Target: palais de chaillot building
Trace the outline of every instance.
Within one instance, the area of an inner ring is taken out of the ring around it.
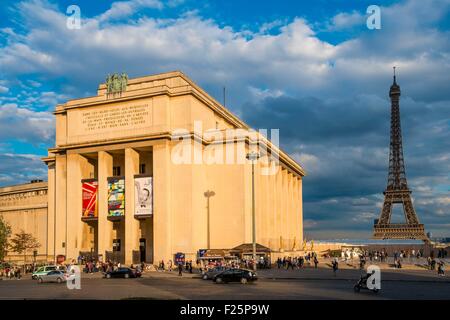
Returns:
[[[48,181],[0,189],[0,199],[16,209],[2,212],[16,229],[25,228],[37,236],[41,244],[37,255],[51,261],[56,259],[75,260],[81,255],[91,255],[103,261],[114,260],[127,264],[142,262],[156,263],[175,259],[177,254],[183,254],[187,260],[195,260],[209,252],[226,255],[236,248],[242,248],[252,243],[254,229],[259,254],[272,255],[294,252],[301,249],[303,241],[302,181],[305,172],[302,167],[263,134],[253,130],[199,87],[183,73],[177,71],[131,79],[124,74],[109,75],[105,83],[100,84],[96,96],[72,100],[56,106],[56,142],[44,159],[48,167]],[[29,193],[28,207],[15,194]]]

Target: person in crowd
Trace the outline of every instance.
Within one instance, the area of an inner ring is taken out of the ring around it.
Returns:
[[[445,276],[444,266],[446,265],[444,263],[441,259],[438,263],[438,275]]]
[[[302,256],[300,256],[299,261],[299,266],[301,269],[304,265],[304,257]]]
[[[181,276],[182,276],[183,267],[181,263],[178,263],[178,275]]]
[[[432,257],[431,264],[431,270],[433,270],[433,272],[436,268],[436,260],[433,258]]]
[[[278,269],[280,269],[282,265],[282,261],[280,257],[277,259],[277,265]]]
[[[361,255],[360,258],[360,269],[363,270],[365,266],[366,260],[365,256],[363,255]]]
[[[332,267],[334,275],[335,277],[338,269],[338,261],[336,257],[332,262]]]

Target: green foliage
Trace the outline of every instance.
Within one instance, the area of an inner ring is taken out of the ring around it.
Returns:
[[[15,234],[13,238],[10,241],[10,250],[24,255],[24,263],[26,259],[26,254],[28,250],[36,249],[40,247],[40,244],[37,239],[33,237],[31,233],[25,233],[24,230],[19,231],[21,232]]]
[[[9,245],[8,238],[10,237],[11,233],[11,228],[9,224],[5,221],[2,215],[0,215],[0,261],[3,261],[6,255],[8,248],[8,243]]]

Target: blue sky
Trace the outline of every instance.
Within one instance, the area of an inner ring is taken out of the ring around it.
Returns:
[[[392,79],[392,66],[397,64],[402,92],[401,109],[407,175],[419,217],[435,235],[450,235],[450,138],[450,1],[438,0],[366,1],[333,0],[297,1],[202,1],[184,0],[77,1],[29,0],[19,1],[3,0],[0,10],[0,186],[46,177],[46,169],[39,159],[54,142],[54,120],[51,112],[56,104],[72,98],[93,95],[107,73],[124,70],[132,77],[180,69],[221,102],[222,87],[227,86],[227,106],[254,128],[280,128],[280,145],[307,169],[308,175],[304,181],[304,207],[305,231],[308,237],[369,237],[372,220],[378,216],[386,183],[389,136],[389,105],[388,92]],[[82,29],[69,31],[66,26],[66,8],[73,3],[81,8]],[[381,7],[381,30],[370,30],[366,27],[367,7],[373,3]]]

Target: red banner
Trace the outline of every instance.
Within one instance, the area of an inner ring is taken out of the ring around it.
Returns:
[[[82,207],[83,213],[82,211],[83,218],[98,218],[97,205],[97,199],[98,181],[91,181],[89,182],[82,182]]]

